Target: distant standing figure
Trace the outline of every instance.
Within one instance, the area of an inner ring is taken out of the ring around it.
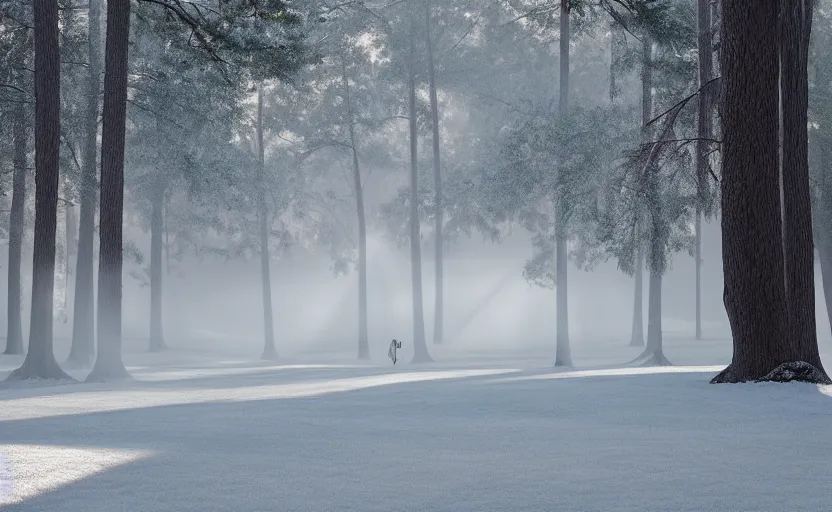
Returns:
[[[397,349],[401,349],[401,342],[397,342],[394,338],[390,344],[388,352],[388,356],[392,361],[395,366],[397,359]]]

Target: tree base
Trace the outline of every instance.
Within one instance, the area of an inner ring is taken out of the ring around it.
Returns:
[[[642,338],[631,338],[630,342],[629,342],[628,346],[633,347],[643,347],[645,346],[644,339]]]
[[[65,367],[73,369],[84,369],[91,368],[94,363],[94,355],[76,355],[70,354],[64,364]]]
[[[711,380],[712,384],[724,383],[765,382],[776,382],[780,383],[793,382],[801,382],[827,385],[832,384],[832,379],[822,370],[804,361],[795,361],[781,364],[764,376],[756,378],[739,374],[735,369],[734,364],[730,365]]]
[[[656,351],[652,349],[647,349],[635,359],[628,363],[627,366],[649,367],[658,366],[672,366],[673,364],[664,356],[663,351]]]
[[[7,347],[3,353],[5,355],[25,355],[25,351],[23,348],[22,344],[18,346],[16,343],[11,345],[7,345]]]
[[[422,354],[418,355],[414,355],[413,359],[411,360],[411,364],[425,364],[434,363],[435,361],[431,358],[429,354]]]
[[[76,380],[66,373],[58,364],[53,357],[49,360],[34,362],[27,357],[22,366],[11,373],[6,380],[11,381],[16,381],[36,379],[43,380],[76,382]]]
[[[279,355],[274,347],[270,347],[265,349],[261,356],[261,360],[271,361],[279,359]]]
[[[571,359],[557,359],[554,363],[555,368],[556,367],[573,367],[573,363],[572,363]]]
[[[149,352],[152,353],[156,353],[163,352],[168,350],[168,348],[165,342],[163,341],[158,341],[150,344],[149,348]]]
[[[84,382],[89,383],[95,383],[119,381],[128,381],[133,380],[133,378],[122,364],[110,366],[98,365],[94,366]]]

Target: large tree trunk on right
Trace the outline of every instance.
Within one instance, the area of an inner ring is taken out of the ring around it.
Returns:
[[[444,204],[443,200],[441,171],[439,119],[432,37],[431,32],[431,14],[430,1],[424,2],[426,29],[426,41],[428,60],[429,91],[432,127],[432,139],[435,203],[436,212],[435,217],[435,306],[434,325],[434,344],[441,344],[444,340],[444,259],[443,255],[444,243],[443,229],[444,219]]]
[[[163,176],[156,176],[153,190],[151,220],[150,280],[150,292],[151,296],[150,313],[149,352],[159,352],[167,349],[163,332],[163,317],[162,288],[163,284],[162,259],[162,248],[163,214],[165,195],[165,181]]]
[[[57,3],[50,0],[34,0],[35,76],[35,129],[36,213],[34,239],[32,298],[29,349],[24,364],[10,375],[10,379],[42,378],[47,379],[68,379],[54,357],[53,344],[54,277],[56,252],[57,210],[59,183],[60,116],[60,61],[58,11]]]
[[[85,134],[83,164],[80,181],[80,211],[73,308],[73,327],[72,342],[68,362],[74,365],[87,366],[93,363],[95,350],[94,269],[94,230],[97,193],[97,147],[101,66],[100,41],[100,0],[89,0],[87,101],[85,117]]]
[[[264,349],[260,358],[267,360],[278,359],[275,343],[270,271],[269,234],[269,214],[267,202],[265,171],[264,130],[263,123],[263,93],[262,85],[258,87],[257,110],[257,135],[258,157],[258,220],[260,247],[261,273],[264,319]]]
[[[568,286],[567,223],[566,219],[568,213],[563,189],[565,179],[558,170],[558,178],[559,184],[555,203],[556,215],[556,304],[557,322],[555,366],[572,366],[568,324]],[[568,115],[569,101],[570,18],[570,5],[569,0],[561,0],[560,11],[560,60],[559,115],[564,116]]]
[[[101,158],[99,245],[98,306],[97,324],[98,332],[98,348],[96,361],[86,381],[97,381],[130,378],[122,359],[122,301],[124,165],[129,31],[130,27],[130,0],[107,0],[107,21]]]
[[[696,164],[697,194],[695,220],[695,340],[702,340],[701,309],[701,277],[702,217],[706,199],[709,192],[708,188],[708,151],[710,146],[706,139],[712,138],[712,120],[711,109],[712,101],[709,94],[701,88],[712,79],[713,69],[712,32],[711,11],[711,0],[698,0],[698,56],[700,93],[698,99],[697,137],[696,148]]]
[[[805,234],[806,213],[796,213],[794,209],[808,208],[808,198],[799,191],[803,178],[803,163],[806,123],[799,127],[799,120],[806,114],[799,97],[806,92],[784,89],[784,103],[791,111],[784,112],[784,165],[795,165],[784,174],[786,240],[781,227],[779,144],[779,115],[780,111],[778,63],[783,56],[784,82],[801,89],[807,85],[802,76],[805,70],[794,64],[795,53],[801,53],[802,37],[808,39],[808,28],[783,18],[792,27],[783,31],[800,30],[782,43],[795,47],[779,54],[777,2],[748,3],[744,0],[724,0],[722,7],[722,79],[721,118],[723,125],[722,234],[726,309],[732,329],[734,354],[731,365],[714,378],[711,382],[741,382],[753,380],[804,380],[830,383],[821,365],[816,340],[811,334],[814,330],[813,287],[807,290],[803,282],[812,271],[805,268],[805,250],[811,251],[811,229]],[[794,308],[811,308],[811,325],[795,325]],[[784,259],[784,248],[795,253]],[[789,179],[796,179],[798,183],[787,184]]]
[[[408,63],[409,121],[410,151],[410,183],[411,187],[410,206],[410,244],[411,254],[413,325],[414,363],[433,362],[427,348],[425,333],[422,288],[420,223],[418,209],[418,177],[417,152],[418,136],[416,104],[415,63],[415,26],[414,13],[411,11],[410,48]]]
[[[18,103],[15,107],[13,122],[13,185],[9,232],[8,259],[7,339],[4,353],[10,355],[19,355],[24,353],[22,334],[21,305],[21,270],[22,246],[24,231],[24,213],[26,188],[27,146],[28,130],[26,124],[26,112],[23,103]]]

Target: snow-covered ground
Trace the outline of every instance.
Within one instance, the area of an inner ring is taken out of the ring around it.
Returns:
[[[357,365],[344,358],[334,365],[295,358],[270,366],[242,358],[177,353],[125,356],[137,382],[128,384],[0,387],[0,511],[85,511],[236,511],[450,511],[454,512],[519,511],[738,511],[827,510],[831,487],[828,468],[832,455],[832,390],[804,384],[711,385],[707,382],[731,357],[727,341],[667,340],[667,355],[677,366],[665,369],[609,368],[637,356],[637,349],[613,344],[574,348],[577,370],[553,371],[545,358],[485,354],[465,360],[451,349],[435,350],[442,362],[428,366]],[[21,361],[0,355],[0,379]]]

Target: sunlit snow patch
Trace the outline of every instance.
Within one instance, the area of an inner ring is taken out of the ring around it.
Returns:
[[[75,448],[45,445],[0,445],[0,484],[0,506],[20,503],[38,496],[115,467],[150,457],[154,454],[149,451],[93,448]]]
[[[555,372],[544,374],[501,379],[505,382],[514,381],[561,379],[613,376],[629,376],[659,374],[682,373],[699,373],[718,372],[724,369],[724,366],[667,366],[601,369]]]
[[[154,407],[217,402],[234,402],[302,398],[390,385],[452,379],[498,375],[521,371],[512,369],[474,369],[399,373],[370,376],[268,385],[244,386],[228,388],[132,388],[101,391],[78,392],[5,400],[0,411],[0,421],[36,419],[50,417],[118,411]]]

